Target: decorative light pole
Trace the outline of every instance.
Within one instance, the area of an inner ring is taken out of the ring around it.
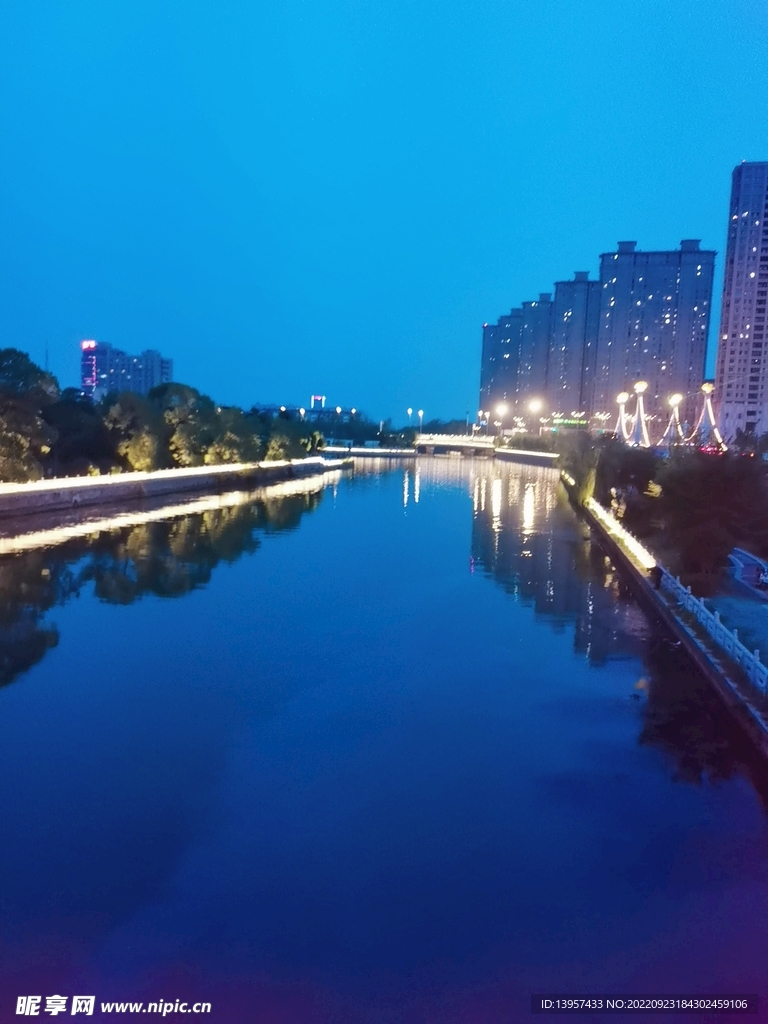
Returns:
[[[619,405],[619,416],[617,424],[616,434],[625,441],[629,441],[629,433],[626,427],[626,404],[630,397],[629,393],[623,391],[618,395],[616,400]]]
[[[680,418],[679,407],[683,400],[684,396],[678,392],[669,397],[669,403],[672,408],[672,414],[675,430],[679,439],[683,440],[683,433]]]
[[[419,420],[419,430],[421,434],[423,431],[423,410],[419,408],[418,412]]]
[[[636,396],[636,412],[634,428],[632,438],[632,443],[644,447],[650,447],[650,442],[648,434],[643,401],[643,395],[648,387],[648,383],[642,380],[635,382],[634,389]]]
[[[712,382],[708,381],[701,384],[701,390],[705,396],[705,407],[704,411],[709,421],[710,432],[714,437],[717,444],[721,450],[726,451],[727,447],[718,428],[716,421],[712,404],[712,394],[715,390],[715,386]]]
[[[409,424],[409,429],[411,425],[411,419],[413,411],[414,410],[410,407],[406,410],[407,412]]]

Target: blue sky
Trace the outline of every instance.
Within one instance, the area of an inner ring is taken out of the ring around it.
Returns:
[[[226,402],[303,402],[319,390],[332,401],[403,421],[408,404],[440,417],[475,411],[482,324],[581,268],[597,272],[597,255],[629,237],[643,248],[668,248],[689,236],[723,252],[731,168],[742,159],[768,159],[765,99],[768,94],[768,12],[764,5],[737,0],[317,0],[40,2],[0,3],[0,344],[24,348],[42,363],[47,345],[51,367],[66,385],[78,381],[78,340],[96,337],[132,351],[155,346],[175,360],[175,376]]]

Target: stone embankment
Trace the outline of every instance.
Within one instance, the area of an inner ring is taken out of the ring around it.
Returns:
[[[740,643],[737,633],[726,629],[717,616],[659,564],[652,555],[601,506],[590,499],[585,505],[577,502],[575,482],[564,472],[561,478],[574,508],[590,526],[597,540],[620,571],[641,605],[661,624],[665,631],[674,635],[716,691],[734,719],[761,753],[768,757],[768,673],[760,661],[758,652],[750,652]]]
[[[223,491],[250,490],[276,483],[318,475],[352,466],[352,459],[328,459],[314,457],[299,460],[236,464],[173,469],[150,472],[134,472],[106,476],[59,478],[19,484],[11,483],[0,484],[0,518],[17,517],[21,515],[68,511],[87,506],[104,506],[136,502],[170,495],[196,493],[219,493]]]

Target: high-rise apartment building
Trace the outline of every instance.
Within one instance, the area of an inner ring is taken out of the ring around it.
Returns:
[[[544,400],[546,393],[547,370],[552,322],[552,304],[551,293],[540,293],[539,299],[522,303],[522,322],[516,410],[518,415],[522,415],[531,400]]]
[[[588,271],[576,271],[573,280],[556,282],[551,321],[551,332],[546,380],[546,401],[549,412],[567,415],[590,411],[593,384],[601,289],[599,281],[590,281]]]
[[[131,391],[145,396],[153,387],[172,381],[172,360],[163,358],[156,350],[146,350],[138,356],[131,356],[109,344],[92,340],[81,341],[81,390],[96,401],[111,391]]]
[[[715,400],[720,429],[726,439],[733,437],[738,429],[751,433],[768,432],[768,356],[765,337],[766,303],[768,290],[768,162],[743,162],[733,170],[716,374]]]
[[[681,414],[689,420],[695,415],[697,397],[704,378],[715,252],[701,249],[699,240],[683,240],[679,250],[638,252],[634,241],[619,242],[617,251],[600,255],[600,315],[591,412],[613,413],[616,409],[616,397],[620,392],[629,391],[638,380],[646,380],[645,410],[662,418],[669,412],[668,398],[676,392],[684,396]]]
[[[518,395],[518,378],[523,312],[521,308],[511,309],[509,314],[500,317],[496,325],[484,324],[481,369],[480,410],[494,410],[499,403],[505,403],[512,406],[516,403]]]

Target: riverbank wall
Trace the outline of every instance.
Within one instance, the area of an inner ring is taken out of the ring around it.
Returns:
[[[51,512],[58,512],[93,506],[112,506],[179,494],[210,493],[239,490],[250,490],[276,483],[305,478],[352,467],[353,459],[330,459],[315,457],[308,459],[183,468],[146,472],[125,473],[108,476],[61,478],[16,484],[0,484],[0,519]]]
[[[650,574],[655,573],[660,583],[668,582],[668,591],[675,591],[673,579],[667,571],[652,560],[649,566],[604,520],[609,514],[598,515],[596,510],[579,503],[572,483],[564,473],[561,479],[574,510],[590,527],[594,537],[616,566],[640,605],[670,634],[679,641],[695,665],[711,685],[734,720],[762,755],[768,759],[768,699],[751,681],[745,672],[728,655],[728,642],[721,646],[708,640],[707,636],[684,620],[681,614],[685,609],[665,596],[665,590],[655,587]]]

